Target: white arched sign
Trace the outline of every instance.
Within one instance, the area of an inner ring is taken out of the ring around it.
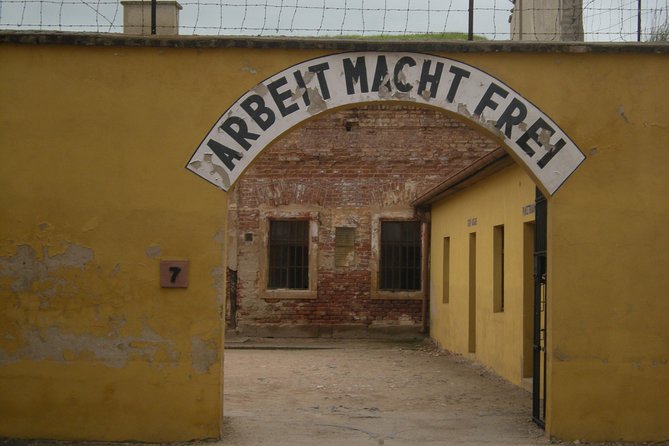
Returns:
[[[472,66],[450,59],[426,54],[395,52],[352,52],[325,56],[297,64],[265,80],[243,95],[222,115],[200,144],[185,167],[223,190],[228,190],[264,148],[286,131],[303,121],[330,109],[347,105],[379,101],[407,101],[436,107],[462,116],[471,122],[496,134],[515,155],[516,159],[527,167],[545,191],[552,195],[585,158],[581,151],[552,120],[526,99],[496,78]]]

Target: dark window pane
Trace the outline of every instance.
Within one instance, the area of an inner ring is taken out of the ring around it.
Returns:
[[[269,258],[268,288],[273,289],[285,288],[290,289],[308,289],[308,243],[309,221],[289,220],[287,221],[270,221]]]
[[[412,221],[404,222],[382,222],[381,231],[381,250],[380,257],[379,286],[380,290],[401,291],[415,291],[421,289],[421,229],[420,222]]]

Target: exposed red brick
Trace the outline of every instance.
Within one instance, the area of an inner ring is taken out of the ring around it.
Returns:
[[[390,210],[411,212],[411,201],[449,176],[498,146],[496,142],[437,110],[397,104],[375,104],[336,112],[312,121],[289,133],[259,156],[234,187],[230,221],[236,221],[238,276],[238,322],[248,324],[294,323],[299,324],[333,324],[420,323],[421,317],[421,300],[371,300],[371,224],[376,215]],[[319,212],[319,259],[318,276],[317,299],[258,299],[259,258],[265,255],[259,223],[262,213],[276,209],[306,209]],[[356,227],[355,262],[352,267],[334,268],[334,232],[337,225],[352,225]],[[247,233],[254,235],[252,243],[244,240]]]

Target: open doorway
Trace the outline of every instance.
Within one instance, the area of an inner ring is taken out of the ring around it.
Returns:
[[[540,427],[545,427],[546,407],[547,346],[547,279],[547,223],[548,201],[538,188],[536,194],[535,213],[534,270],[533,323],[533,362],[532,413],[533,419]]]
[[[523,362],[522,375],[524,384],[527,388],[531,388],[533,368],[533,342],[534,312],[534,269],[535,221],[525,222],[523,226]]]
[[[428,245],[431,214],[415,206],[419,195],[479,163],[482,157],[489,156],[495,173],[515,164],[495,140],[440,111],[407,104],[370,104],[326,114],[290,131],[263,152],[229,192],[228,245],[230,277],[237,280],[228,286],[229,321],[237,336],[262,337],[341,338],[385,337],[394,339],[419,336],[426,314],[423,310],[431,277],[422,278],[430,257],[447,258]],[[466,245],[461,245],[459,236],[438,245],[449,248],[449,265],[457,265],[466,258],[467,268],[450,274],[443,265],[439,269],[452,279],[456,290],[461,277],[467,281],[466,312],[454,325],[462,324],[466,338],[463,351],[490,363],[513,363],[516,369],[504,376],[519,385],[518,377],[533,377],[533,285],[535,251],[534,182],[517,166],[507,181],[517,189],[522,182],[522,200],[514,205],[514,222],[484,218],[459,218],[457,225],[466,226]],[[490,311],[485,308],[495,300],[488,293],[489,270],[495,269],[502,277],[494,283],[507,290],[504,305]],[[502,228],[510,246],[503,245],[502,257],[492,254],[494,228]],[[463,304],[458,291],[450,297],[435,294],[432,301],[454,309]],[[518,334],[491,335],[489,317],[507,333],[520,326]],[[500,340],[498,359],[490,357],[491,344]],[[489,259],[500,257],[501,268],[489,268]],[[522,280],[513,278],[518,269]],[[452,281],[436,279],[449,286]],[[430,311],[442,311],[437,304]],[[287,227],[284,232],[271,228]]]

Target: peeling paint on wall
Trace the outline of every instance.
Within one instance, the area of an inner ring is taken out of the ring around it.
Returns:
[[[626,122],[624,123],[629,123],[629,121],[625,113],[625,111],[624,106],[621,105],[618,109],[618,115]]]
[[[210,273],[213,280],[213,286],[216,291],[216,298],[218,306],[223,306],[224,302],[225,292],[225,271],[223,267],[213,267]]]
[[[174,342],[161,337],[150,328],[145,326],[138,336],[118,336],[118,326],[108,337],[94,336],[88,334],[78,335],[64,332],[58,327],[54,326],[41,330],[30,327],[23,332],[24,345],[16,351],[11,353],[0,349],[0,365],[26,360],[49,360],[62,362],[71,361],[90,355],[97,361],[109,367],[116,368],[124,367],[130,360],[138,358],[149,363],[177,365],[181,354],[175,349]]]
[[[145,251],[146,255],[150,258],[155,259],[153,258],[158,258],[162,253],[162,248],[158,245],[152,245],[148,247],[147,247]]]
[[[228,174],[223,167],[213,162],[212,154],[205,154],[203,158],[203,162],[209,169],[209,174],[212,175],[216,174],[219,176],[224,188],[230,187],[230,180]],[[188,165],[195,168],[199,168],[199,163],[196,167],[195,164],[199,161],[194,161]]]
[[[200,374],[208,373],[211,366],[215,364],[218,358],[217,350],[217,346],[215,342],[211,340],[204,340],[198,337],[194,336],[191,339],[192,352],[191,355],[191,363],[196,372]]]
[[[327,104],[321,95],[319,91],[315,88],[307,88],[307,93],[309,98],[310,104],[307,108],[308,113],[314,115],[312,114],[317,114],[327,109]]]
[[[216,232],[213,238],[214,242],[224,245],[225,241],[225,232],[224,230],[220,230]]]
[[[40,283],[38,295],[45,297],[51,297],[62,291],[66,281],[53,275],[63,269],[71,268],[82,269],[94,258],[93,250],[86,247],[67,243],[65,252],[49,256],[47,247],[42,248],[41,260],[32,246],[25,244],[17,246],[15,255],[7,257],[0,257],[0,278],[9,278],[10,288],[14,293],[19,293],[31,291],[37,283]]]
[[[241,72],[247,72],[251,74],[257,74],[257,69],[256,69],[247,62],[247,65],[241,68],[240,69]]]

